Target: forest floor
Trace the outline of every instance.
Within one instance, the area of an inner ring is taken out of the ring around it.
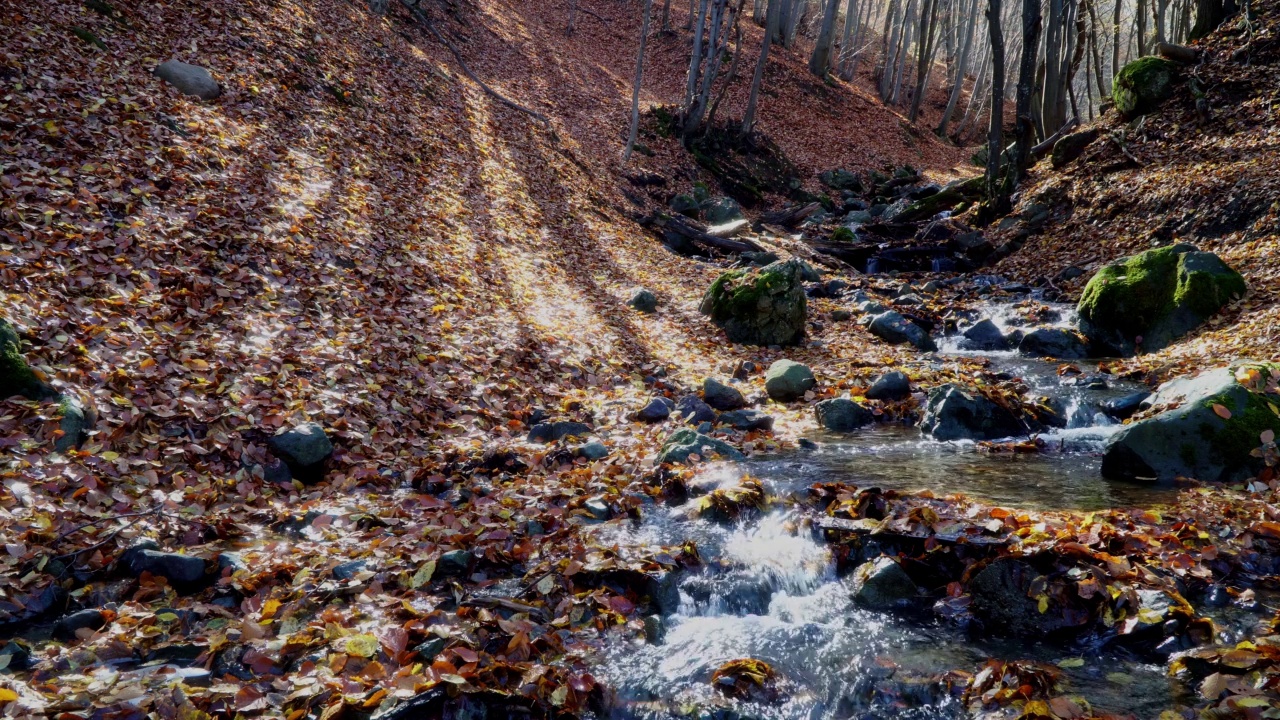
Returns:
[[[821,380],[812,400],[860,391],[886,367],[903,367],[924,387],[972,369],[957,361],[936,368],[905,348],[879,344],[854,323],[824,323],[803,346],[783,351],[731,345],[697,311],[703,290],[723,267],[674,255],[632,222],[620,165],[637,22],[630,3],[595,2],[566,41],[567,3],[457,3],[439,25],[497,90],[551,117],[554,134],[469,83],[447,52],[398,8],[374,19],[359,2],[277,0],[82,4],[76,2],[0,3],[0,46],[0,311],[30,343],[27,358],[47,382],[88,409],[92,433],[80,451],[53,453],[62,410],[57,403],[9,399],[0,418],[0,537],[0,640],[74,608],[107,608],[100,627],[81,629],[70,643],[38,637],[21,663],[13,643],[1,654],[0,703],[10,715],[72,713],[80,717],[324,716],[368,712],[431,688],[503,693],[542,712],[581,712],[599,697],[589,660],[604,630],[641,633],[644,593],[626,580],[692,561],[690,548],[652,548],[638,555],[586,544],[579,529],[600,514],[623,518],[680,479],[651,466],[664,432],[627,418],[655,392],[671,393],[785,356],[809,364]],[[818,170],[911,164],[942,180],[967,174],[965,150],[945,145],[880,104],[862,82],[822,84],[807,75],[801,55],[785,52],[766,77],[760,125],[812,183]],[[1248,527],[1273,515],[1270,493],[1193,493],[1166,515],[1042,516],[981,510],[1019,544],[1076,543],[1178,566],[1189,577],[1239,572],[1258,553]],[[268,482],[266,437],[306,420],[321,422],[337,447],[323,484]],[[236,552],[197,593],[118,571],[120,553],[144,537],[215,565],[221,553]],[[523,443],[535,412],[589,423],[610,454],[592,463],[561,447]],[[224,90],[215,102],[185,99],[150,73],[170,56],[211,68]],[[682,82],[682,34],[655,40],[644,102],[673,103]],[[787,449],[810,421],[808,407],[770,407],[778,429],[734,436],[743,452]],[[183,675],[108,672],[103,664],[132,659],[184,661],[212,671],[213,683],[176,685]],[[680,184],[702,177],[672,143],[637,162]],[[1193,536],[1231,514],[1240,517],[1215,545],[1169,540],[1171,521]],[[656,292],[660,311],[642,316],[625,305],[637,285]],[[515,577],[521,592],[496,601],[483,590]],[[442,553],[469,551],[466,569],[444,567]],[[741,86],[721,111],[740,114]],[[1114,573],[1117,583],[1143,574],[1130,566]],[[746,382],[757,393],[764,381],[757,369]],[[937,122],[932,99],[920,127]]]

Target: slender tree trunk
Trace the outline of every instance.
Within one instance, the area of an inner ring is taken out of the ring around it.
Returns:
[[[691,110],[700,75],[703,54],[702,50],[705,20],[708,10],[708,0],[700,0],[698,11],[696,19],[690,19],[695,32],[691,56],[690,67],[688,73],[686,91],[682,105],[682,109],[687,113]]]
[[[987,14],[991,51],[993,73],[990,118],[987,142],[988,148],[988,156],[985,180],[987,199],[993,210],[998,211],[1001,158],[1003,149],[1002,144],[1004,94],[1004,80],[1005,52],[1004,39],[1001,27],[1002,0],[988,0]]]
[[[752,131],[755,121],[759,93],[767,63],[769,50],[780,20],[781,7],[787,0],[768,0],[766,31],[763,39],[752,82],[747,105],[742,124],[741,132],[744,137]]]
[[[661,28],[663,32],[670,31],[670,14],[671,0],[664,0],[662,13]]]
[[[1136,28],[1139,56],[1145,56],[1148,54],[1146,21],[1147,19],[1147,4],[1148,0],[1137,0],[1136,21]]]
[[[857,20],[857,9],[855,0],[847,0],[845,8],[845,20],[841,34],[840,51],[837,56],[838,60],[836,64],[842,76],[852,50],[853,31]],[[863,0],[868,4],[870,0]]]
[[[1038,45],[1042,22],[1040,0],[1023,0],[1023,54],[1020,62],[1016,104],[1015,127],[1015,149],[1005,181],[1004,198],[1008,197],[1021,179],[1029,163],[1030,151],[1035,139],[1035,129],[1032,104],[1037,66],[1035,49]],[[1050,63],[1057,62],[1051,58]]]
[[[920,35],[917,45],[917,62],[916,85],[909,114],[909,122],[916,123],[924,98],[937,46],[938,0],[921,0]]]
[[[1114,6],[1112,20],[1112,60],[1110,76],[1113,78],[1119,72],[1121,55],[1121,28],[1120,24],[1123,4],[1121,0],[1114,0]]]
[[[879,72],[880,95],[883,100],[887,101],[892,84],[892,76],[895,65],[895,54],[901,25],[896,22],[896,15],[899,10],[901,0],[891,0],[886,14],[882,35],[883,48],[881,55],[882,66]]]
[[[889,103],[897,103],[900,97],[901,88],[907,69],[907,54],[912,42],[916,26],[911,20],[914,14],[916,0],[909,0],[903,15],[904,30],[901,38],[901,42],[896,54],[896,67],[893,84],[890,92]]]
[[[629,161],[637,138],[639,121],[639,102],[642,79],[644,54],[651,21],[652,0],[645,0],[643,12],[643,18],[633,86],[633,93],[631,113],[631,123],[626,147],[623,156],[624,162]]]
[[[983,43],[983,54],[978,65],[978,74],[967,102],[965,112],[954,132],[957,139],[962,140],[966,135],[971,122],[979,121],[987,103],[990,66],[990,58],[991,48],[989,43]]]
[[[945,137],[948,125],[957,105],[965,80],[978,12],[977,13],[978,0],[972,0],[968,5],[968,21],[961,46],[957,63],[957,67],[952,89],[948,99],[948,103],[935,133],[940,137]]]
[[[729,70],[719,92],[708,111],[706,123],[708,132],[713,125],[716,112],[721,103],[724,99],[737,76],[742,47],[741,10],[744,0],[738,0],[738,4],[731,21],[735,45]]]

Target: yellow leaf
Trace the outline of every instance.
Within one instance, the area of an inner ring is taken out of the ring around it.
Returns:
[[[17,700],[18,696],[16,692],[7,688],[0,688],[0,703],[5,703]]]
[[[410,582],[411,589],[418,589],[430,581],[434,573],[436,566],[435,560],[425,562],[413,575]]]
[[[1041,595],[1038,599],[1038,611],[1042,614],[1046,613],[1048,609],[1049,605],[1049,598],[1045,595]]]
[[[1058,661],[1056,664],[1060,667],[1069,669],[1070,668],[1078,668],[1084,666],[1085,663],[1082,657],[1070,658]]]
[[[376,637],[370,634],[352,635],[346,639],[345,646],[345,652],[351,655],[362,657],[372,657],[377,654],[379,643]]]
[[[119,454],[113,451],[102,452],[101,457],[109,462],[113,462],[121,456]]]

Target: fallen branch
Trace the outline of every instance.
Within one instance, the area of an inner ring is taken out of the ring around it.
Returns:
[[[1030,162],[1035,163],[1051,150],[1058,140],[1074,129],[1078,124],[1078,118],[1073,118],[1052,135],[1042,142],[1032,147],[1030,151]]]
[[[727,252],[739,253],[746,252],[758,252],[762,249],[753,242],[717,237],[706,232],[683,217],[658,213],[641,218],[640,223],[647,228],[658,230],[663,234],[665,242],[674,249],[679,250],[680,241],[685,241],[704,251],[708,247]]]
[[[1130,161],[1139,168],[1144,167],[1144,164],[1135,157],[1129,150],[1124,142],[1116,133],[1112,133],[1109,137],[1126,157]]]
[[[547,130],[554,132],[550,120],[543,114],[519,104],[496,91],[477,76],[468,65],[455,45],[439,31],[435,27],[428,16],[409,0],[400,0],[401,4],[440,42],[449,50],[465,74],[488,94],[502,104],[528,115],[542,123]]]
[[[766,224],[790,228],[794,226],[821,209],[821,204],[814,202],[806,205],[794,206],[778,211],[762,214],[759,221]]]
[[[1198,62],[1201,54],[1199,49],[1186,46],[1161,42],[1156,45],[1157,54],[1167,59],[1184,64],[1194,64]]]

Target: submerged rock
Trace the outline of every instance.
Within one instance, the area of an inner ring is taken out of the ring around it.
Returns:
[[[708,377],[703,380],[703,399],[708,405],[717,410],[726,411],[736,410],[747,406],[747,401],[741,392],[737,389],[728,385],[721,383],[713,378]]]
[[[703,298],[700,311],[723,329],[731,342],[760,345],[789,345],[798,342],[803,334],[807,310],[803,281],[803,262],[793,259],[785,262],[775,263],[758,270],[732,270],[721,275],[709,288]]]
[[[664,443],[655,461],[657,465],[668,463],[689,463],[691,455],[695,454],[705,460],[717,455],[729,460],[737,461],[745,459],[741,452],[722,441],[697,432],[691,429],[685,428],[672,433]]]
[[[872,412],[850,399],[846,398],[833,398],[815,404],[815,414],[818,422],[824,429],[834,432],[848,432],[873,423],[875,418]]]
[[[816,380],[811,370],[805,365],[789,360],[783,359],[775,362],[770,366],[766,374],[765,387],[770,398],[780,402],[790,402],[802,398],[804,394],[816,386]]]
[[[76,640],[79,629],[89,629],[95,631],[99,630],[107,624],[106,615],[100,609],[85,609],[70,614],[60,619],[52,630],[54,639],[65,641]]]
[[[922,351],[937,351],[937,345],[925,330],[896,312],[889,311],[877,315],[871,322],[868,328],[871,333],[891,344],[909,343]]]
[[[1024,434],[1025,430],[1023,423],[1012,411],[975,392],[969,392],[953,384],[947,384],[930,391],[921,428],[923,434],[936,440],[943,441],[966,439],[975,440],[991,440]]]
[[[865,395],[868,399],[886,401],[900,400],[910,396],[910,381],[907,375],[900,371],[890,371],[878,377],[867,391]]]
[[[1134,415],[1151,396],[1149,392],[1138,392],[1101,403],[1102,412],[1113,419],[1124,420]]]
[[[1029,638],[1040,638],[1067,625],[1060,612],[1041,612],[1038,600],[1029,595],[1028,590],[1040,575],[1028,563],[1012,558],[1000,558],[990,563],[970,580],[966,589],[972,598],[971,607],[975,617],[982,621],[990,634]]]
[[[852,583],[852,592],[854,600],[861,606],[876,610],[889,610],[909,603],[917,597],[919,589],[896,560],[883,556],[877,559],[867,562],[857,568],[854,573]]]
[[[1147,251],[1109,264],[1098,271],[1085,287],[1078,305],[1080,331],[1096,349],[1120,355],[1133,355],[1138,348],[1147,353],[1162,349],[1208,320],[1234,298],[1247,292],[1243,277],[1212,253],[1200,252],[1188,244],[1177,244]]]
[[[206,584],[206,562],[201,558],[157,550],[153,543],[145,543],[126,550],[117,561],[118,566],[137,578],[145,573],[167,579],[170,585],[180,592],[190,592]]]
[[[1239,481],[1254,475],[1263,468],[1263,460],[1250,454],[1263,444],[1260,436],[1267,431],[1280,434],[1280,419],[1271,408],[1280,406],[1280,393],[1275,390],[1280,374],[1280,364],[1254,364],[1222,368],[1165,383],[1150,400],[1151,406],[1173,408],[1126,426],[1107,445],[1101,468],[1103,477],[1116,480],[1150,480],[1169,481],[1181,476],[1208,482]]]

